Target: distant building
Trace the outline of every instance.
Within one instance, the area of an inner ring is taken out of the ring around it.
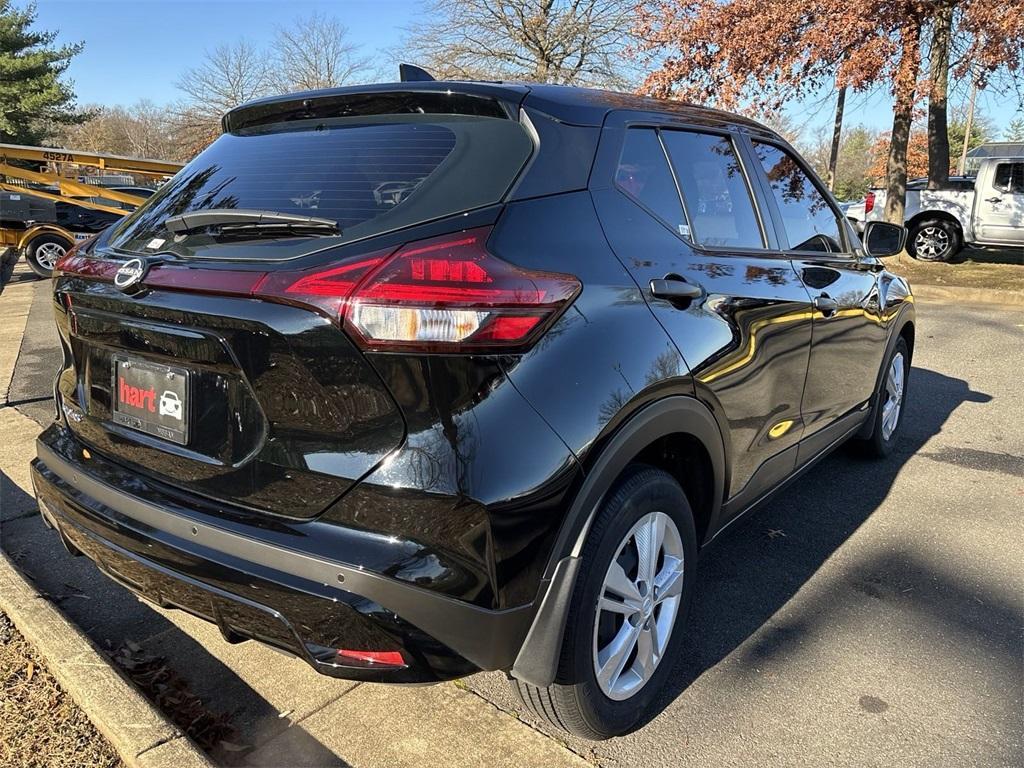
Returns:
[[[965,175],[976,176],[982,159],[1010,157],[1017,158],[1024,157],[1024,142],[988,142],[968,151],[964,171]]]

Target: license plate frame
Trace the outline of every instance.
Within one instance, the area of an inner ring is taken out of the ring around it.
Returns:
[[[190,434],[191,372],[182,367],[153,362],[129,356],[113,355],[111,365],[111,419],[118,425],[182,446],[187,446]]]

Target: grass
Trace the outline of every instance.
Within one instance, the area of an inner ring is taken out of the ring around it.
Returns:
[[[924,284],[948,287],[960,287],[992,289],[1024,292],[1024,249],[1001,251],[963,250],[952,263],[928,262],[919,261],[904,253],[884,260],[890,270],[907,278],[912,285]]]
[[[82,766],[101,768],[120,768],[123,764],[113,749],[48,671],[39,656],[4,614],[0,612],[0,765],[10,768],[78,768]]]

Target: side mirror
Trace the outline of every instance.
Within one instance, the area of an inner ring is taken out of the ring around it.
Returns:
[[[874,257],[883,257],[890,256],[900,253],[904,248],[907,237],[907,231],[904,226],[880,221],[871,221],[866,224],[862,236],[862,241],[867,254]]]

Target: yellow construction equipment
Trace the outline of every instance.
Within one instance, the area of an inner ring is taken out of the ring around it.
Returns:
[[[49,275],[56,261],[79,240],[87,239],[114,220],[111,216],[123,216],[145,201],[146,197],[79,180],[92,168],[101,175],[117,172],[146,177],[160,183],[175,174],[183,165],[173,162],[57,148],[0,144],[0,272],[23,254],[32,269],[40,275]],[[57,210],[82,211],[82,215],[59,218]],[[24,166],[38,163],[36,171]],[[90,217],[85,211],[99,212]]]

